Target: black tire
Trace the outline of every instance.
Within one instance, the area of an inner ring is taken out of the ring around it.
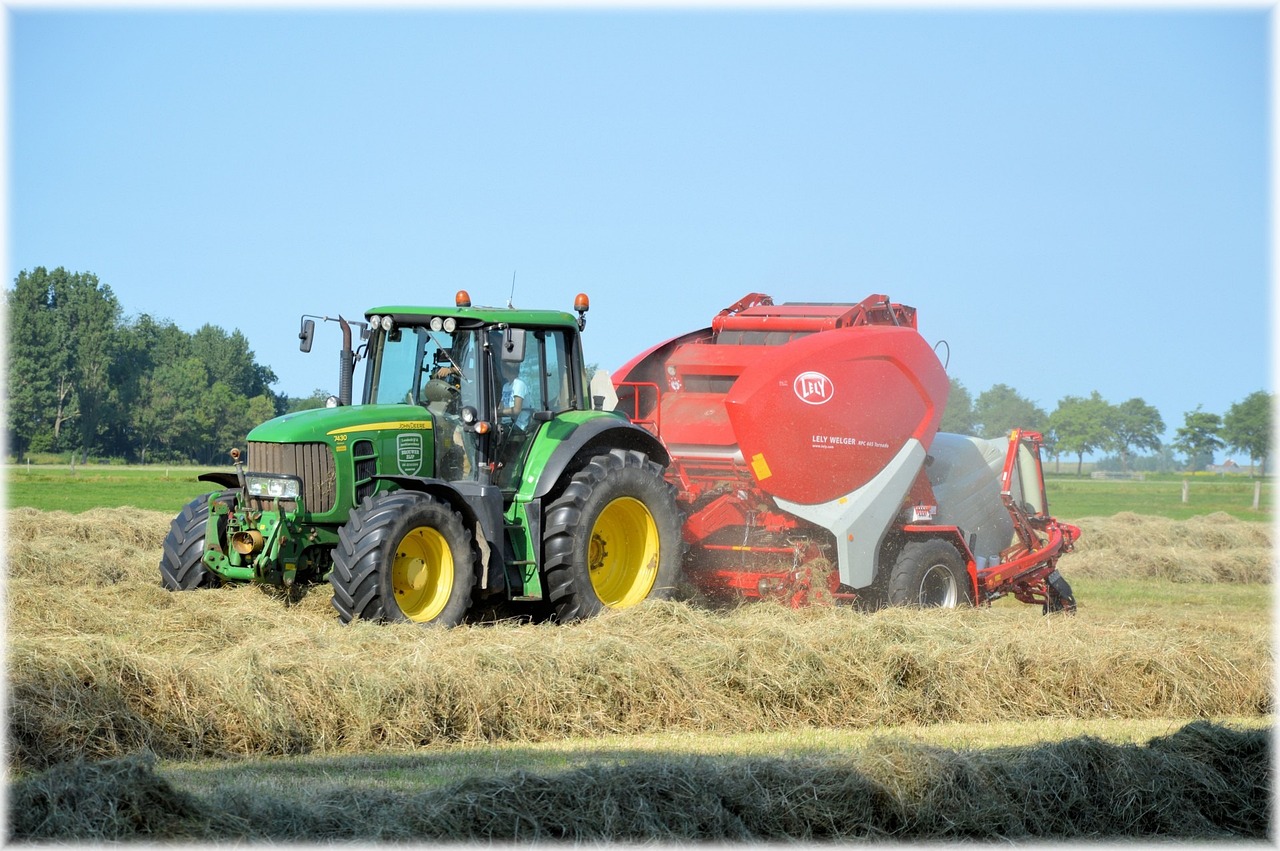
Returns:
[[[563,492],[548,508],[545,518],[544,549],[547,594],[557,620],[564,622],[596,616],[606,610],[627,608],[647,599],[669,599],[675,592],[682,555],[682,523],[673,487],[664,480],[662,468],[641,452],[616,449],[593,457],[574,475]]]
[[[333,568],[328,575],[333,589],[332,604],[344,623],[359,619],[379,621],[408,621],[425,625],[451,627],[461,623],[471,605],[478,565],[473,542],[459,515],[449,506],[425,494],[401,490],[368,496],[339,530],[339,542],[333,551]]]
[[[164,541],[159,568],[162,586],[171,591],[186,591],[220,586],[223,581],[204,564],[203,559],[209,514],[208,503],[210,494],[204,494],[188,503],[174,519]],[[214,497],[218,502],[233,504],[239,493],[237,489],[222,491]]]
[[[1076,602],[1070,585],[1056,568],[1046,576],[1046,602],[1042,608],[1042,613],[1047,615],[1054,613],[1064,612],[1068,614],[1076,614]]]
[[[888,581],[888,598],[891,605],[952,608],[973,603],[973,591],[970,577],[964,560],[955,546],[942,539],[913,540],[905,544],[893,566]]]

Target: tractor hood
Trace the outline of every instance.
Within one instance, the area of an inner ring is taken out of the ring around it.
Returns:
[[[279,443],[333,442],[333,435],[361,431],[383,431],[424,430],[432,428],[432,415],[421,406],[406,404],[390,405],[363,405],[313,409],[286,414],[261,424],[248,433],[248,441]]]

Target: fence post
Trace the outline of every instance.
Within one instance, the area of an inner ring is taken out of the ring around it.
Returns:
[[[1184,478],[1182,482],[1182,487],[1181,500],[1183,504],[1188,503],[1189,488],[1189,484],[1188,480]]]
[[[1261,481],[1257,480],[1255,483],[1252,509],[1255,511],[1259,510],[1260,505]]]

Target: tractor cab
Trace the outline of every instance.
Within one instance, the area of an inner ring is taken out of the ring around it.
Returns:
[[[469,480],[500,486],[508,497],[518,489],[523,462],[538,430],[562,412],[584,409],[585,390],[577,322],[566,313],[473,308],[464,290],[458,294],[458,310],[445,313],[414,308],[386,308],[368,313],[367,365],[363,397],[364,404],[413,404],[425,408],[432,416],[437,478],[447,481]]]

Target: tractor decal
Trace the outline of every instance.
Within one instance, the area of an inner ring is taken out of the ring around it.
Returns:
[[[397,468],[402,475],[409,476],[416,476],[421,469],[423,458],[423,442],[421,433],[402,433],[397,436],[396,443],[396,452]]]

